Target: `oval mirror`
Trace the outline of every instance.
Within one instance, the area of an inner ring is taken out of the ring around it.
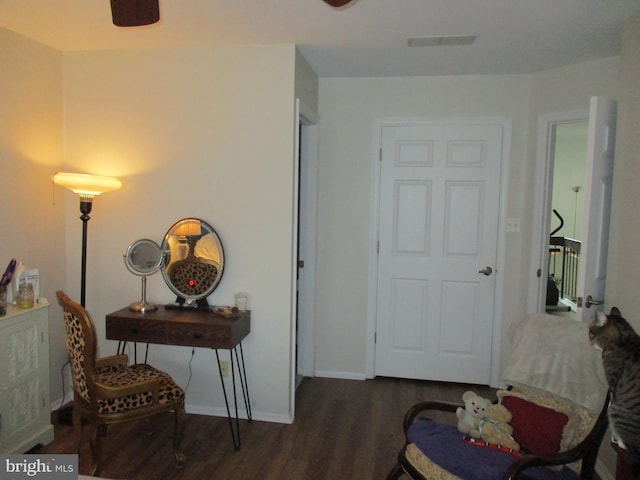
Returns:
[[[217,287],[221,280],[224,269],[224,252],[221,240],[212,226],[202,220],[195,218],[185,218],[175,223],[165,234],[161,247],[164,265],[161,271],[164,279],[168,286],[177,296],[176,302],[165,307],[170,308],[192,308],[208,310],[209,306],[206,299]]]
[[[148,239],[141,239],[130,244],[124,256],[124,261],[127,268],[131,273],[142,277],[142,297],[141,301],[130,305],[130,310],[141,312],[152,311],[157,309],[157,305],[146,302],[146,277],[155,273],[161,268],[163,261],[162,252],[159,245],[153,241]]]

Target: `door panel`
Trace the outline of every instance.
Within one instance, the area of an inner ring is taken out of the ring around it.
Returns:
[[[428,124],[383,127],[381,141],[378,278],[377,292],[376,375],[489,384],[495,287],[495,276],[477,273],[486,266],[496,267],[498,218],[503,125],[460,124]]]
[[[585,322],[591,322],[597,307],[586,308],[586,300],[589,295],[596,301],[604,301],[606,277],[608,242],[615,141],[616,111],[616,102],[602,97],[592,97],[589,116],[586,176],[583,241],[581,252],[578,281],[578,292],[581,297],[577,309],[577,318]]]
[[[431,209],[431,182],[425,181],[395,181],[395,206],[393,232],[394,250],[397,254],[428,254],[429,246],[429,213]]]
[[[478,255],[480,247],[480,238],[482,231],[480,206],[483,202],[483,182],[447,182],[445,198],[445,255],[452,256]]]
[[[443,317],[448,320],[442,324],[442,336],[439,348],[441,354],[459,355],[464,354],[472,355],[474,351],[474,338],[478,335],[477,328],[478,289],[478,284],[469,282],[443,282]],[[469,322],[470,318],[474,321]]]
[[[424,323],[420,320],[425,318],[425,300],[428,294],[428,282],[422,280],[397,278],[392,281],[392,313],[391,318],[394,323],[391,329],[393,336],[392,342],[395,349],[421,352],[424,335]]]

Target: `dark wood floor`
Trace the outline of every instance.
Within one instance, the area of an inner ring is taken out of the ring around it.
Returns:
[[[116,479],[145,480],[180,479],[184,480],[227,479],[293,480],[312,479],[383,479],[394,463],[396,455],[404,442],[401,424],[404,413],[414,403],[427,399],[438,399],[460,402],[464,390],[471,389],[483,396],[492,397],[494,391],[487,387],[380,378],[364,381],[313,378],[304,379],[297,392],[296,419],[292,425],[255,421],[241,421],[242,448],[236,452],[233,447],[227,419],[197,415],[187,415],[183,445],[188,461],[181,471],[174,468],[171,444],[172,436],[172,418],[170,414],[150,421],[110,427],[104,442],[104,465],[100,476]],[[56,425],[54,442],[41,448],[39,453],[74,453],[71,426]],[[85,473],[88,465],[88,445],[83,441],[79,459],[81,473]]]

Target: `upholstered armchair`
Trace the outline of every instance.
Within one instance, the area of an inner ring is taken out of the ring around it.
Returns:
[[[510,358],[503,375],[505,387],[497,391],[497,401],[507,408],[513,417],[509,422],[513,439],[519,444],[517,450],[477,440],[457,429],[456,409],[465,405],[427,400],[411,407],[405,415],[403,426],[407,442],[398,454],[398,463],[389,471],[388,480],[407,476],[412,479],[467,480],[494,480],[501,479],[554,480],[593,479],[598,451],[608,425],[607,412],[609,398],[599,353],[589,342],[587,324],[570,319],[545,315],[534,315],[512,325],[509,330],[511,347]],[[451,420],[443,421],[448,414]]]
[[[119,355],[97,358],[97,341],[95,328],[90,315],[83,306],[73,301],[63,291],[57,291],[58,301],[63,310],[66,332],[66,345],[70,363],[73,383],[74,398],[72,419],[76,437],[76,451],[79,451],[84,421],[91,427],[90,441],[91,461],[89,474],[93,475],[99,472],[101,464],[102,448],[102,439],[108,425],[138,420],[166,412],[173,412],[175,425],[173,444],[176,463],[176,467],[182,467],[186,459],[181,447],[181,443],[185,413],[183,389],[178,386],[168,374],[147,364],[129,364],[127,355]]]

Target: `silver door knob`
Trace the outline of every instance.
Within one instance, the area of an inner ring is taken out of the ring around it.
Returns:
[[[478,269],[478,273],[488,276],[492,274],[493,270],[490,266],[485,266],[485,267],[479,270]]]
[[[593,305],[601,305],[605,302],[604,301],[596,300],[593,299],[591,295],[588,295],[585,301],[585,308],[590,308],[592,304]]]

